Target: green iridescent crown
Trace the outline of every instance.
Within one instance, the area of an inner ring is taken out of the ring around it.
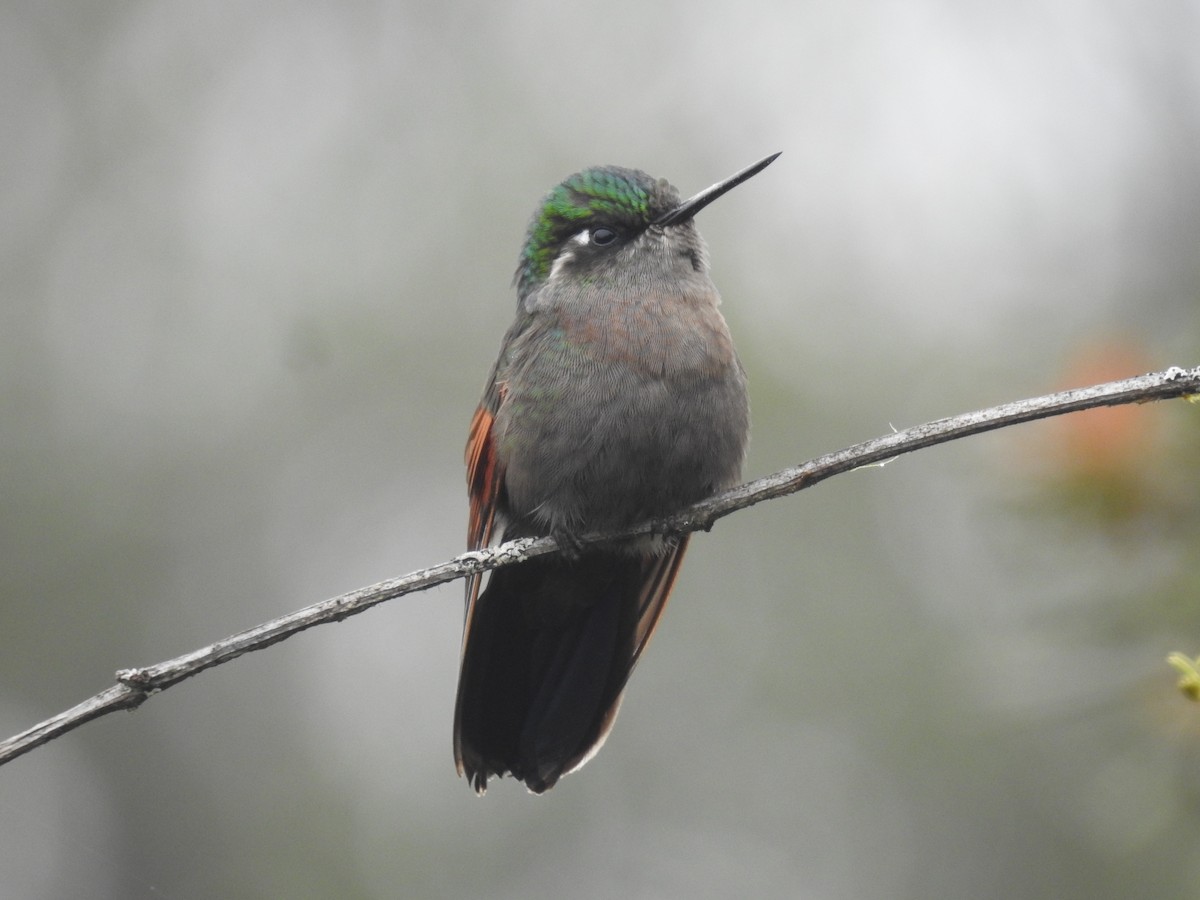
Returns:
[[[534,289],[547,278],[554,260],[564,243],[583,228],[603,224],[626,230],[642,230],[654,219],[680,203],[677,191],[666,180],[656,179],[641,171],[612,166],[591,167],[571,175],[548,193],[531,220],[515,277],[521,296]]]

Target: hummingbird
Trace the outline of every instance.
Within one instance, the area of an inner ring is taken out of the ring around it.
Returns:
[[[709,273],[708,252],[693,219],[702,209],[776,160],[777,152],[683,201],[672,184],[635,169],[601,165],[572,174],[547,194],[531,219],[516,271],[517,316],[505,336],[470,426],[465,455],[469,496],[468,544],[473,551],[501,539],[552,535],[560,552],[493,571],[481,592],[481,575],[468,579],[453,741],[457,770],[482,795],[492,777],[511,776],[539,795],[595,756],[613,727],[629,677],[663,613],[688,545],[688,535],[657,535],[616,543],[582,546],[580,536],[666,516],[739,482],[750,429],[746,380]]]

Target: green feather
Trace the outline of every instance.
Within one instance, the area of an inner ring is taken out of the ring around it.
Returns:
[[[593,219],[620,226],[642,228],[649,224],[654,213],[667,206],[676,195],[674,189],[641,171],[614,167],[592,167],[570,176],[548,194],[532,218],[520,259],[516,280],[523,294],[547,278],[554,260],[563,243],[579,231],[582,225]]]

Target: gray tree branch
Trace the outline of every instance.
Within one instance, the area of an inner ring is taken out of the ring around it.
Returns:
[[[930,446],[1032,420],[1099,407],[1148,402],[1200,394],[1200,367],[1187,370],[1173,367],[1165,371],[1016,402],[934,421],[839,450],[724,492],[660,521],[642,523],[622,531],[584,536],[585,544],[655,533],[686,533],[709,528],[719,519],[757,503],[794,493],[842,472],[878,463]],[[76,706],[0,743],[0,766],[96,718],[118,710],[136,708],[152,695],[200,672],[271,645],[313,626],[339,621],[396,597],[556,551],[553,538],[524,538],[479,551],[465,553],[440,564],[337,596],[272,620],[176,658],[145,667],[118,670],[117,683]]]

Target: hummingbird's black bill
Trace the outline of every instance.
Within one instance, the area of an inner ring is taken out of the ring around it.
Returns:
[[[715,184],[684,201],[678,206],[658,218],[653,224],[664,227],[674,225],[692,218],[703,208],[727,192],[760,172],[773,162],[783,152],[779,151],[747,167],[728,178]]]

